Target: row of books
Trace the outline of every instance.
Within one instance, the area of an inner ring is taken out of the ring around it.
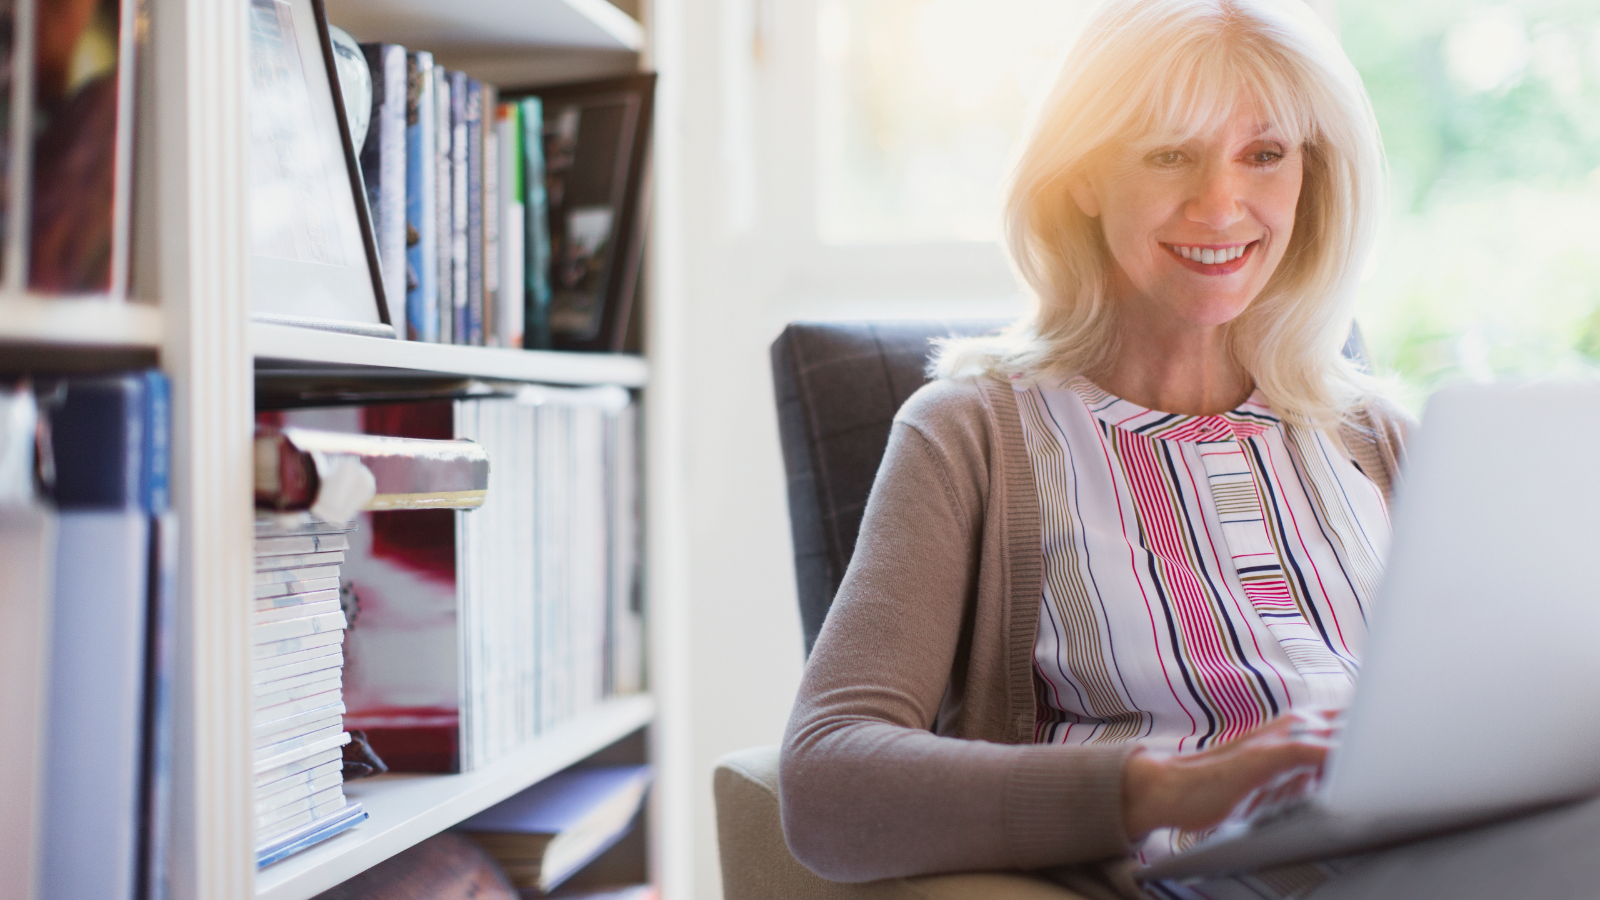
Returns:
[[[365,731],[373,748],[393,772],[454,772],[480,769],[610,697],[642,688],[642,628],[638,594],[638,462],[635,406],[626,390],[525,386],[505,396],[259,413],[263,427],[440,440],[470,438],[487,452],[491,468],[481,509],[429,509],[364,511],[348,538],[341,573],[350,632],[344,647],[345,726]]]
[[[115,0],[81,0],[65,11],[48,2],[7,2],[0,5],[0,291],[123,296],[128,282],[134,65],[138,3]]]
[[[167,895],[166,862],[169,833],[172,685],[177,523],[168,501],[170,410],[168,381],[158,370],[0,386],[0,722],[0,865],[6,897],[92,897],[119,900],[157,900]]]
[[[390,43],[361,44],[371,74],[371,109],[364,135],[355,135],[391,321],[399,336],[420,341],[506,347],[620,350],[625,339],[641,258],[645,158],[654,78],[647,75],[545,89],[499,92],[496,87],[435,64],[432,55]]]

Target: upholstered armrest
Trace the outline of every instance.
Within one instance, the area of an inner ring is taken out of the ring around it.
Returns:
[[[715,767],[714,782],[724,900],[1082,900],[1081,896],[1039,879],[1009,874],[970,874],[887,880],[862,884],[847,884],[827,881],[809,871],[790,854],[782,832],[778,796],[778,747],[761,747],[735,752],[720,759]]]

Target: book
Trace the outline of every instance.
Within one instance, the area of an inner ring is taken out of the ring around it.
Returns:
[[[304,673],[327,668],[338,668],[343,666],[342,645],[331,645],[257,661],[252,674],[252,684],[258,685]]]
[[[371,109],[367,133],[359,155],[359,163],[368,200],[385,294],[389,301],[389,317],[397,336],[403,339],[410,333],[407,318],[406,240],[407,124],[407,61],[405,47],[386,43],[365,43],[360,45],[371,74]]]
[[[27,282],[29,289],[43,293],[98,294],[124,298],[128,282],[133,122],[137,3],[107,0],[77,4],[83,15],[38,15],[31,80],[34,96],[16,109],[30,109],[33,124]]]
[[[485,91],[483,83],[476,79],[465,78],[464,124],[466,140],[466,242],[467,302],[465,308],[465,339],[458,342],[478,346],[484,345],[484,144],[483,136]]]
[[[257,538],[254,544],[254,553],[258,560],[264,557],[343,550],[348,547],[348,537],[343,533],[325,534],[291,535],[280,537]]]
[[[277,509],[306,509],[314,506],[329,475],[343,459],[355,459],[372,475],[375,493],[365,507],[372,509],[473,508],[482,504],[487,488],[490,461],[481,447],[468,441],[426,440],[352,434],[288,426],[279,430],[259,428],[255,443],[256,505]],[[272,568],[296,568],[286,564]]]
[[[337,591],[327,591],[312,595],[295,595],[299,596],[323,596],[318,600],[299,604],[273,607],[266,610],[259,610],[254,613],[252,620],[254,624],[266,624],[306,616],[340,611],[341,607]]]
[[[551,253],[543,135],[542,101],[537,97],[526,97],[516,102],[521,113],[523,162],[525,263],[524,347],[531,349],[550,349],[552,345],[549,327],[550,284],[549,280]]]
[[[436,202],[435,237],[437,257],[436,265],[438,285],[438,342],[454,343],[454,209],[452,97],[452,80],[444,68],[436,64],[433,69],[435,107],[433,111],[435,140],[434,155]]]
[[[469,154],[468,91],[470,79],[462,72],[450,72],[449,115],[450,126],[451,216],[451,257],[453,318],[452,343],[471,344],[469,325]]]
[[[524,199],[526,195],[523,142],[522,105],[513,102],[499,104],[497,108],[496,138],[499,167],[498,254],[500,269],[496,302],[496,346],[522,348],[524,338],[525,296],[526,216]]]
[[[493,84],[483,83],[480,120],[481,180],[480,198],[482,225],[480,236],[482,249],[482,296],[480,326],[483,346],[504,346],[497,330],[499,316],[496,305],[499,293],[500,261],[500,171],[497,123],[498,93]]]
[[[265,571],[323,565],[337,564],[343,562],[344,554],[342,550],[295,554],[257,556],[256,571]]]
[[[28,218],[27,202],[32,137],[29,116],[22,114],[32,106],[31,78],[26,75],[33,70],[33,38],[37,17],[33,12],[32,0],[8,0],[0,6],[0,91],[4,96],[0,100],[0,289],[12,293],[20,292],[25,285]]]
[[[51,756],[42,781],[49,801],[42,812],[40,893],[45,896],[132,897],[163,889],[162,854],[168,840],[171,736],[171,627],[176,575],[176,524],[169,510],[170,390],[162,373],[149,371],[67,378],[39,388],[50,439],[51,496],[59,510],[54,577],[46,739],[52,747],[93,746],[100,755],[95,766],[82,767],[70,753]]]
[[[549,892],[627,834],[642,804],[651,779],[649,766],[609,766],[570,769],[555,775],[460,823],[456,829],[474,840],[499,862],[515,886]]]
[[[329,589],[337,590],[339,586],[337,577],[328,578],[324,578],[293,582],[281,582],[254,586],[254,595],[258,601],[274,600],[274,603],[279,602],[276,598],[292,597]],[[298,600],[285,600],[280,602],[301,602]],[[258,602],[257,609],[262,608],[262,603]]]
[[[38,857],[42,838],[40,820],[44,803],[43,776],[46,760],[47,693],[49,678],[51,607],[56,559],[56,514],[38,499],[34,479],[38,410],[29,384],[0,387],[0,599],[0,705],[0,720],[10,724],[0,731],[0,835],[0,878],[17,897],[32,900],[39,877]]]
[[[407,325],[410,340],[439,342],[439,302],[438,201],[436,147],[437,106],[432,53],[420,51],[407,54],[406,105],[406,201],[408,282],[407,287]]]

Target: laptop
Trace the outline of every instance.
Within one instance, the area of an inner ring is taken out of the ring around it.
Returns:
[[[1431,398],[1408,460],[1392,517],[1394,531],[1389,562],[1372,614],[1366,654],[1354,698],[1319,783],[1302,801],[1250,820],[1230,820],[1199,844],[1137,871],[1139,881],[1224,875],[1362,852],[1558,805],[1600,794],[1600,382],[1470,385],[1447,388]]]

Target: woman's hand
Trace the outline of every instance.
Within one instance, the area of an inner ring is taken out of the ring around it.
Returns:
[[[1297,712],[1286,714],[1232,741],[1198,753],[1164,757],[1142,752],[1129,758],[1123,774],[1123,816],[1128,837],[1135,840],[1161,826],[1194,831],[1212,826],[1226,818],[1252,791],[1284,772],[1299,767],[1320,768],[1326,756],[1329,742],[1336,729],[1336,713]],[[1284,788],[1308,787],[1309,774]]]

